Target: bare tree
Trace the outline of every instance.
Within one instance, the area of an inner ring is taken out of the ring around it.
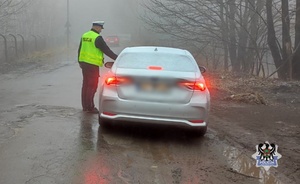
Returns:
[[[229,38],[230,42],[229,47],[229,53],[232,66],[234,72],[238,72],[240,67],[240,63],[237,59],[237,41],[236,30],[236,26],[235,17],[237,9],[236,4],[235,5],[236,0],[228,0],[229,8],[228,16],[229,20]]]
[[[4,33],[8,31],[12,26],[12,20],[16,19],[16,16],[23,10],[24,10],[31,1],[32,0],[3,0],[1,1],[0,2],[0,22],[1,24],[0,31]]]
[[[253,0],[249,0],[249,8],[250,10],[249,15],[250,19],[249,32],[249,42],[247,56],[247,60],[243,65],[243,71],[248,73],[251,69],[251,72],[249,73],[253,73],[255,61],[255,58],[262,58],[262,50],[260,47],[264,48],[264,46],[262,42],[258,42],[259,38],[260,37],[261,37],[261,41],[264,40],[265,24],[260,22],[264,22],[264,18],[260,17],[262,15],[262,11],[264,6],[264,0],[257,0],[259,1]]]
[[[223,39],[222,42],[224,50],[224,70],[227,71],[228,71],[229,66],[228,55],[228,23],[227,18],[224,14],[224,12],[228,12],[228,9],[224,2],[224,0],[219,0],[218,2],[220,6],[219,5],[220,15],[220,19],[221,23],[220,28],[222,30],[221,33]]]
[[[293,59],[292,74],[293,79],[295,79],[300,80],[300,0],[297,0],[296,3],[296,16],[295,33],[295,38],[294,55]]]
[[[227,70],[231,65],[232,71],[239,72],[241,69],[245,72],[250,72],[249,68],[253,62],[249,56],[248,52],[251,52],[255,54],[260,54],[260,56],[255,58],[261,58],[261,51],[256,51],[260,45],[265,43],[261,40],[265,40],[265,36],[262,36],[265,32],[257,30],[265,27],[258,24],[262,17],[260,14],[263,6],[260,2],[265,0],[216,0],[212,1],[204,0],[149,0],[150,3],[145,4],[146,9],[153,13],[144,17],[144,20],[156,31],[162,32],[173,35],[178,40],[184,40],[193,45],[206,45],[205,49],[209,49],[214,52],[211,48],[212,45],[218,45],[223,51],[224,69]],[[252,31],[248,31],[250,26]],[[199,50],[199,52],[204,52],[204,50]],[[206,56],[209,51],[205,51]],[[204,47],[196,47],[200,49]],[[230,65],[228,61],[230,57]],[[248,48],[251,46],[252,50]]]
[[[275,41],[277,40],[274,26],[273,13],[272,7],[273,0],[267,0],[266,3],[267,16],[268,34],[268,44],[271,51],[274,62],[277,68],[279,69],[278,72],[279,77],[282,78],[286,75],[285,74],[284,70],[281,69],[283,64],[282,59],[280,52],[280,49],[277,42]]]
[[[246,67],[247,63],[246,57],[247,47],[249,39],[249,35],[247,32],[249,25],[249,23],[248,22],[250,17],[249,2],[248,0],[244,1],[246,2],[240,1],[239,4],[238,15],[240,24],[241,24],[239,29],[238,32],[238,40],[239,38],[238,44],[238,48],[237,53],[238,51],[237,60],[238,61],[239,61],[238,69],[240,70],[242,67],[242,71],[246,71]]]
[[[144,5],[150,13],[145,15],[144,20],[153,30],[170,35],[178,41],[175,43],[186,43],[185,47],[191,46],[204,55],[212,60],[218,58],[216,62],[212,61],[214,67],[219,66],[219,59],[223,60],[224,71],[230,69],[235,72],[240,72],[266,76],[265,67],[266,53],[270,50],[276,69],[271,75],[277,73],[279,78],[284,79],[289,79],[294,78],[299,79],[300,71],[300,0],[297,0],[296,7],[295,42],[295,46],[292,48],[291,19],[291,10],[296,0],[289,1],[285,0],[214,0],[210,1],[206,0],[148,0],[148,3]],[[219,57],[213,57],[214,53]]]
[[[268,14],[268,42],[272,55],[274,61],[277,69],[276,71],[278,74],[279,78],[284,79],[299,79],[299,72],[300,74],[299,65],[299,49],[300,25],[299,21],[300,17],[299,8],[300,10],[300,4],[299,0],[296,1],[296,12],[295,33],[295,45],[293,49],[292,45],[291,26],[290,9],[292,6],[288,3],[294,3],[295,1],[291,1],[281,0],[281,9],[274,9],[277,7],[271,4],[274,4],[272,0],[267,0],[266,7]],[[272,8],[279,12],[281,20],[281,32],[276,32],[274,28],[274,22],[273,17]],[[281,46],[279,40],[281,39]],[[272,75],[276,72],[274,72],[270,75]]]
[[[283,67],[282,67],[285,72],[283,73],[285,74],[284,78],[288,79],[287,78],[291,79],[292,77],[292,45],[290,33],[290,25],[289,6],[289,1],[283,0],[281,0],[282,4],[282,51],[283,63],[284,63]]]

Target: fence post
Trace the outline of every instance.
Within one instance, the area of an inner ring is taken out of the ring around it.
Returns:
[[[5,36],[1,34],[0,35],[4,40],[4,45],[5,49],[4,47],[5,51],[4,49],[5,55],[5,62],[9,61],[8,60],[8,56],[7,45],[7,40]]]
[[[10,37],[11,35],[14,39],[15,43],[15,51],[17,58],[18,56],[18,52],[17,41],[16,36],[12,35],[14,34],[9,34]]]
[[[39,49],[42,50],[43,50],[42,36],[38,35],[37,34],[37,38],[39,38],[38,42],[39,44]]]
[[[37,52],[37,37],[35,35],[31,35],[33,38],[34,36],[35,42],[35,49]]]
[[[24,37],[20,34],[16,34],[21,37],[22,41],[22,50],[24,54],[25,52],[25,42]]]

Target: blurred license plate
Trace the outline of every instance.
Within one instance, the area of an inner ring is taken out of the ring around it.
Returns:
[[[143,83],[141,84],[140,84],[138,88],[142,91],[149,92],[167,92],[170,88],[167,84],[163,83]]]

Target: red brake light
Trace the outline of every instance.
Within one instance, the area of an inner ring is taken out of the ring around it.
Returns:
[[[116,114],[109,112],[103,112],[104,115],[113,116],[117,115]]]
[[[108,77],[105,81],[106,84],[109,85],[116,84],[117,82],[117,81],[116,77]]]
[[[151,70],[162,70],[162,67],[158,66],[149,66],[148,69]]]
[[[180,85],[191,90],[200,91],[205,91],[206,89],[206,85],[202,82],[180,82]]]
[[[106,77],[105,83],[108,85],[113,85],[126,84],[130,82],[130,80],[128,78],[124,77],[108,77],[107,79]]]
[[[206,85],[204,83],[200,82],[196,82],[195,85],[195,89],[193,90],[199,90],[204,91],[206,89]]]
[[[204,123],[204,120],[190,120],[190,122],[195,123]]]

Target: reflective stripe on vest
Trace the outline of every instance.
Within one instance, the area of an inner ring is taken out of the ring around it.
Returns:
[[[95,41],[99,34],[98,34],[93,31],[90,31],[84,34],[83,35],[81,41],[81,47],[80,51],[79,60],[80,62],[84,62],[98,66],[103,66],[103,61],[104,55],[102,51],[95,46]]]

